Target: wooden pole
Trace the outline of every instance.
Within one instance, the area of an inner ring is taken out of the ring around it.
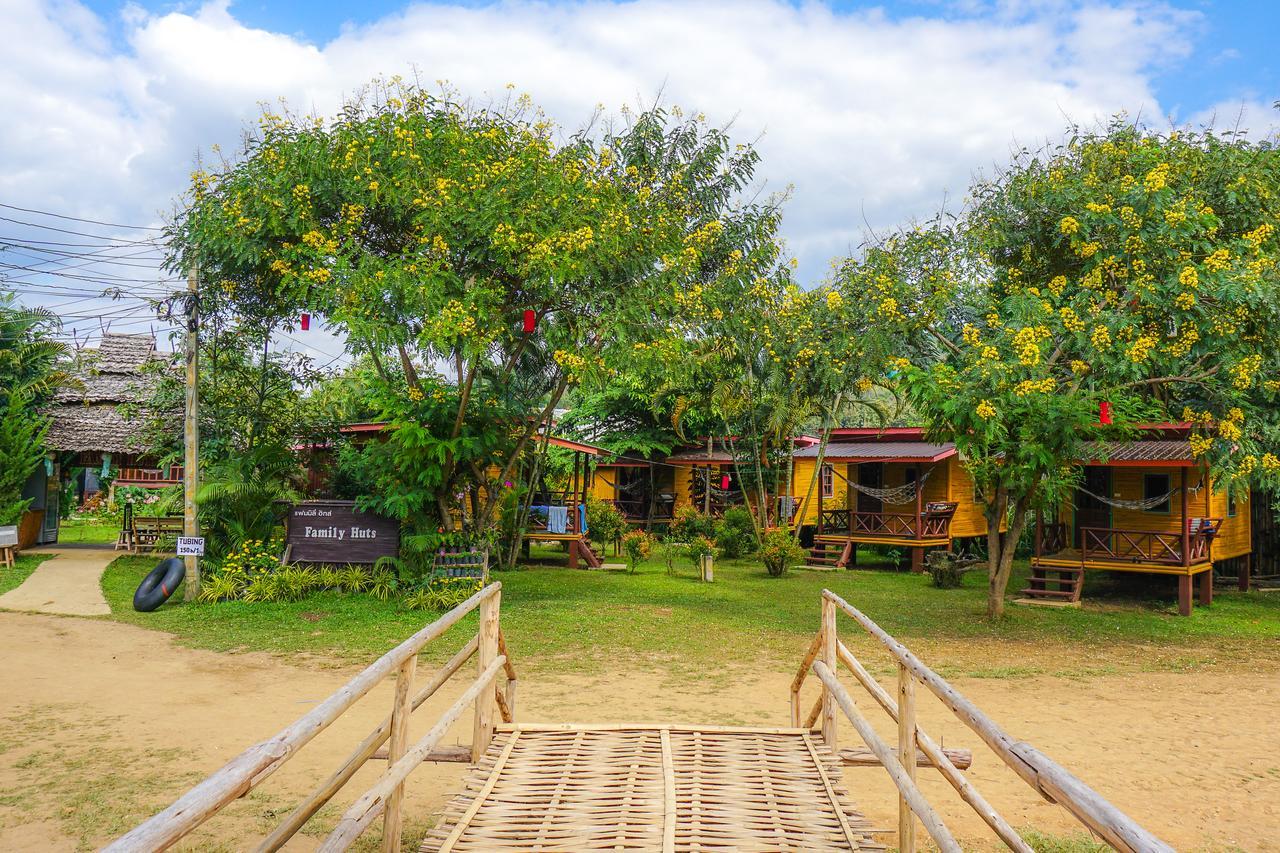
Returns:
[[[838,638],[837,631],[836,610],[834,602],[824,598],[822,603],[821,618],[821,630],[822,642],[820,660],[834,673],[837,666],[837,648]],[[822,696],[821,732],[827,746],[833,753],[837,752],[836,711],[838,707],[833,692],[824,685]]]
[[[479,673],[482,677],[499,655],[500,607],[501,592],[499,591],[481,603],[479,621],[479,642],[477,656]],[[472,762],[478,763],[492,741],[494,731],[496,703],[496,685],[491,685],[476,696],[472,749]]]
[[[909,670],[899,663],[897,708],[898,716],[898,754],[908,778],[914,781],[916,777],[916,762],[903,757],[914,755],[916,747],[916,714],[915,681]],[[915,853],[915,825],[913,812],[905,796],[900,791],[899,798],[898,848],[901,853]]]
[[[199,536],[196,506],[196,493],[198,488],[199,440],[198,411],[198,337],[199,321],[198,310],[198,262],[193,262],[187,277],[187,330],[185,338],[185,402],[184,425],[184,536]],[[200,591],[199,561],[195,555],[189,555],[184,558],[185,566],[185,581],[184,600],[189,602],[196,599]]]
[[[707,438],[707,463],[705,471],[704,510],[704,514],[710,515],[711,497],[711,459],[713,452],[713,440],[710,433]]]
[[[1184,466],[1181,470],[1181,482],[1180,491],[1181,513],[1182,565],[1185,567],[1190,565],[1190,534],[1187,479],[1187,470]]]
[[[409,718],[413,708],[411,690],[416,668],[417,654],[407,658],[401,665],[397,673],[388,747],[388,764],[395,764],[404,754],[408,744],[408,732]],[[400,853],[403,821],[401,811],[405,784],[401,781],[391,790],[383,816],[382,853]]]

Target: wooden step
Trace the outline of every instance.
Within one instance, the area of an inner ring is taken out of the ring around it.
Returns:
[[[1075,590],[1060,590],[1038,589],[1027,588],[1020,591],[1020,593],[1028,597],[1045,597],[1074,599],[1076,595]]]

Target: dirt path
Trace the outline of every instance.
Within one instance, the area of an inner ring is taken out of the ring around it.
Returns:
[[[108,615],[110,610],[101,590],[100,579],[104,570],[119,554],[107,546],[91,544],[82,546],[70,545],[39,548],[37,552],[55,554],[53,558],[42,562],[24,582],[14,589],[0,596],[0,609],[67,615],[91,616]]]
[[[182,648],[162,634],[105,621],[0,612],[0,648],[5,649],[0,717],[0,850],[67,850],[97,846],[145,817],[249,744],[277,731],[343,682],[351,671],[251,654],[228,655]],[[1202,671],[1190,674],[1150,673],[1082,679],[959,679],[955,684],[1015,735],[1034,743],[1179,849],[1280,850],[1280,756],[1275,752],[1280,714],[1280,673]],[[786,719],[787,672],[720,674],[696,684],[640,667],[601,678],[574,676],[523,678],[518,716],[529,721],[672,721],[777,725]],[[255,794],[236,803],[189,841],[192,849],[243,849],[287,813],[312,779],[335,768],[350,747],[384,716],[391,700],[388,684],[331,730],[322,735]],[[1076,826],[1062,809],[1039,800],[934,701],[921,699],[924,725],[947,745],[974,748],[973,780],[1014,825],[1067,836]],[[423,834],[465,770],[462,765],[425,766],[412,780],[407,806],[411,838]],[[894,791],[881,770],[850,769],[846,776],[862,810],[880,827],[896,826]],[[992,848],[981,824],[935,777],[925,787],[968,849]],[[459,692],[461,684],[417,715],[415,738]],[[341,797],[344,807],[381,769],[370,766]],[[451,744],[470,739],[468,719],[451,732]],[[341,810],[337,805],[321,814],[326,829]],[[310,835],[289,849],[311,849],[318,839]]]

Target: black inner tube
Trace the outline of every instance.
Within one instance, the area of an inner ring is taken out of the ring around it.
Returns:
[[[160,607],[173,593],[185,577],[185,565],[183,560],[172,556],[162,561],[145,577],[136,590],[133,600],[134,609],[139,612],[151,612]]]

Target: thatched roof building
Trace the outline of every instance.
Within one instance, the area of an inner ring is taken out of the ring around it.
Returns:
[[[72,373],[77,382],[59,391],[50,410],[51,422],[46,443],[54,450],[81,453],[140,454],[147,450],[142,435],[148,415],[145,407],[158,376],[155,369],[164,357],[157,352],[154,339],[148,334],[109,334],[103,334],[99,347],[83,351]]]

